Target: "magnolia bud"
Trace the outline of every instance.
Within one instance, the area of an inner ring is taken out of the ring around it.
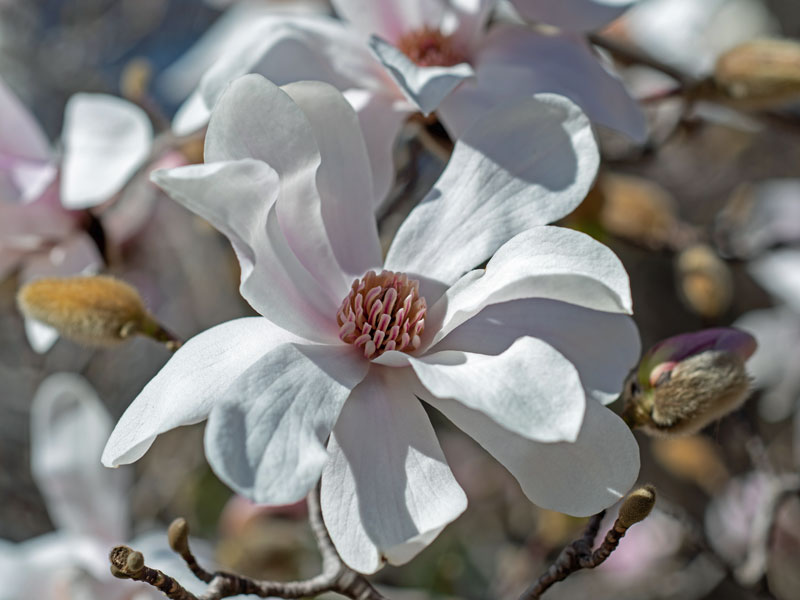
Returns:
[[[682,298],[690,309],[701,316],[708,318],[718,317],[727,311],[733,298],[733,283],[729,268],[708,245],[696,244],[684,250],[678,257],[676,264],[679,290]]]
[[[188,538],[189,530],[186,520],[182,518],[176,518],[170,525],[168,529],[168,538],[169,544],[173,551],[182,555],[189,552]]]
[[[695,433],[710,423],[740,406],[746,398],[749,390],[749,381],[743,364],[756,350],[756,341],[751,335],[733,328],[717,328],[671,337],[657,344],[644,355],[637,369],[632,372],[626,381],[622,396],[626,400],[622,418],[633,428],[641,428],[652,435],[683,435]]]
[[[77,277],[39,279],[24,285],[20,290],[17,297],[18,306],[24,315],[53,327],[63,336],[76,342],[91,346],[107,346],[115,344],[135,334],[141,334],[165,342],[176,341],[148,313],[138,292],[128,284],[109,276],[75,276]]]
[[[650,513],[655,504],[656,498],[656,491],[654,486],[650,485],[646,485],[629,494],[624,500],[619,510],[618,520],[623,527],[627,529],[634,524],[644,520]]]
[[[782,39],[761,39],[747,42],[737,46],[720,56],[715,66],[714,81],[730,100],[744,108],[762,109],[779,106],[800,97],[800,44],[794,41]]]
[[[141,571],[145,566],[143,554],[137,551],[133,551],[128,554],[126,561],[126,571],[131,574],[134,575]]]

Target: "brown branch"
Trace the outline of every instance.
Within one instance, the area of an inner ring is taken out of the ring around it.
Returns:
[[[635,490],[625,499],[612,529],[608,531],[598,550],[592,550],[605,510],[590,518],[582,536],[563,549],[556,560],[543,575],[522,594],[519,600],[536,600],[550,587],[578,570],[596,567],[604,562],[618,546],[621,539],[632,525],[646,518],[655,503],[655,490],[651,485]]]
[[[698,82],[685,73],[642,52],[630,46],[616,42],[596,33],[590,33],[588,36],[589,41],[594,45],[604,49],[610,53],[613,57],[623,63],[642,65],[661,72],[675,80],[681,88],[693,88]]]
[[[124,546],[115,547],[110,555],[112,573],[117,576],[147,583],[157,588],[169,598],[176,600],[218,600],[234,596],[249,594],[261,597],[279,597],[290,599],[309,597],[332,591],[356,600],[387,600],[368,581],[365,577],[345,565],[337,553],[323,521],[319,501],[319,485],[308,496],[309,521],[322,557],[322,572],[311,579],[291,582],[280,582],[257,580],[231,573],[219,571],[212,573],[203,568],[191,551],[188,540],[189,529],[185,519],[177,519],[169,526],[168,537],[171,548],[180,555],[197,578],[209,584],[205,593],[197,596],[186,590],[173,578],[160,571],[146,566],[142,554]]]

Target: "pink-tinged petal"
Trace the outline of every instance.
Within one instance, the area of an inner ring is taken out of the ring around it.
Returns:
[[[457,350],[495,355],[505,352],[519,337],[528,336],[541,339],[567,358],[577,370],[587,396],[606,405],[618,398],[627,375],[639,359],[641,349],[638,331],[632,319],[624,314],[596,311],[567,303],[548,299],[525,299],[488,306],[456,328],[429,351]],[[608,341],[613,339],[615,352],[608,352]]]
[[[507,468],[518,481],[527,497],[537,506],[576,516],[590,516],[618,501],[636,481],[639,469],[639,451],[637,443],[630,430],[617,415],[594,401],[587,401],[584,419],[576,442],[542,443],[523,438],[501,427],[481,412],[473,410],[456,401],[439,399],[426,394],[423,398],[474,439]]]
[[[768,291],[793,309],[796,313],[800,313],[800,250],[788,249],[782,249],[770,253],[761,258],[751,262],[748,266],[748,270],[758,283]]]
[[[279,227],[288,246],[301,264],[319,283],[331,301],[338,305],[353,280],[343,272],[337,260],[325,227],[322,204],[330,199],[321,197],[317,184],[317,173],[323,159],[333,164],[324,166],[324,172],[335,172],[340,178],[363,177],[363,173],[344,172],[348,168],[356,169],[357,160],[339,161],[326,150],[326,156],[322,157],[315,136],[314,128],[300,106],[285,92],[259,75],[250,74],[233,81],[217,103],[210,121],[205,143],[205,162],[256,159],[265,162],[277,172],[280,180],[280,189],[275,205]],[[330,183],[330,175],[325,175],[325,180]]]
[[[466,508],[466,497],[449,469],[427,415],[396,369],[373,368],[367,378],[355,389],[345,405],[328,444],[330,458],[322,473],[321,504],[324,520],[339,554],[350,567],[362,573],[374,573],[387,561],[399,565],[410,560],[429,544],[447,525],[458,517]]]
[[[77,535],[83,535],[112,544],[125,540],[128,521],[127,478],[125,473],[110,471],[101,465],[100,456],[112,426],[111,418],[94,390],[84,379],[74,374],[61,373],[49,376],[39,387],[31,406],[31,467],[34,478],[47,503],[49,515],[58,529]]]
[[[457,136],[485,111],[514,97],[544,93],[553,93],[567,97],[578,105],[594,123],[619,131],[638,143],[647,139],[646,121],[641,107],[629,94],[619,79],[610,72],[583,39],[577,36],[538,32],[518,25],[496,25],[485,37],[477,54],[475,66],[476,76],[473,80],[466,82],[442,104],[440,115],[448,129]]]
[[[263,162],[252,159],[181,167],[175,169],[154,171],[152,179],[176,201],[206,219],[230,239],[241,265],[241,294],[259,312],[278,325],[311,340],[338,340],[338,331],[335,315],[343,293],[337,299],[307,271],[290,249],[279,225],[275,207],[280,185],[276,172]]]
[[[286,85],[284,90],[301,109],[307,118],[319,150],[321,161],[316,174],[316,183],[321,199],[321,212],[325,230],[337,261],[346,274],[354,278],[382,265],[382,257],[374,211],[377,200],[373,195],[373,185],[367,149],[355,111],[342,94],[328,84],[317,82],[300,82]],[[296,220],[307,219],[307,215],[297,215]]]
[[[274,348],[282,344],[300,339],[263,318],[252,317],[226,322],[197,335],[184,344],[161,370],[145,387],[122,416],[111,434],[102,455],[102,464],[112,467],[136,461],[145,453],[158,435],[174,428],[199,422],[206,418],[214,405],[222,399],[226,391],[253,364]]]
[[[438,27],[445,13],[445,3],[440,0],[404,0],[400,2],[389,0],[332,0],[332,4],[337,14],[345,20],[350,22],[359,33],[364,36],[375,34],[395,43],[403,34],[427,27]]]
[[[61,183],[61,198],[65,208],[80,209],[99,205],[117,193],[148,157],[152,145],[153,133],[151,122],[144,111],[126,100],[105,94],[86,94],[81,93],[71,97],[66,106],[62,136],[64,148]]]
[[[456,283],[430,308],[426,317],[426,329],[434,335],[429,343],[435,344],[456,327],[489,305],[526,298],[542,298],[560,301],[595,310],[631,314],[632,308],[629,279],[623,265],[610,249],[585,234],[564,228],[544,226],[532,228],[516,236],[499,248],[484,270],[469,273]]]
[[[371,164],[373,188],[372,196],[376,203],[376,208],[379,212],[388,198],[395,176],[394,153],[395,141],[407,117],[414,112],[410,106],[392,96],[365,90],[352,89],[344,92],[344,96],[356,111],[367,148],[367,153]]]
[[[451,284],[467,271],[486,260],[502,245],[517,234],[534,226],[549,223],[568,214],[583,200],[595,177],[599,161],[598,151],[588,119],[573,103],[559,96],[543,95],[535,98],[525,98],[491,112],[479,120],[457,141],[448,165],[431,192],[410,214],[398,231],[386,258],[386,269],[417,274]]]
[[[65,210],[61,205],[56,184],[51,186],[47,191],[34,201],[27,204],[0,201],[0,244],[4,248],[12,248],[22,252],[30,252],[44,245],[49,245],[65,238],[76,228],[80,215]]]
[[[2,115],[2,127],[0,127],[0,156],[10,156],[37,161],[47,162],[51,159],[50,143],[35,118],[4,82],[0,78],[0,115]]]
[[[371,36],[369,43],[370,47],[409,101],[421,112],[427,116],[438,108],[441,102],[462,82],[473,77],[474,73],[472,66],[465,62],[450,66],[420,66],[411,61],[404,53],[391,44],[376,36]]]
[[[57,174],[57,167],[51,162],[32,160],[0,154],[0,198],[5,202],[26,205],[33,202],[43,194],[56,178]]]
[[[324,81],[341,90],[356,88],[377,90],[392,84],[384,70],[361,39],[350,27],[338,20],[323,17],[277,16],[262,19],[259,27],[249,31],[235,48],[226,52],[204,76],[198,88],[208,110],[212,109],[230,82],[247,73],[260,73],[277,85],[306,80]]]
[[[436,397],[453,399],[488,416],[502,427],[523,437],[541,442],[575,441],[583,420],[586,397],[578,372],[567,358],[544,341],[530,337],[520,337],[498,355],[452,350],[446,350],[411,359],[411,365],[423,386]]]
[[[288,504],[302,499],[316,483],[328,458],[325,443],[351,390],[367,375],[369,364],[351,345],[308,345],[288,343],[276,347],[252,364],[224,393],[225,401],[214,407],[210,414],[205,437],[206,456],[217,475],[238,493],[263,504]]]
[[[511,0],[520,15],[531,22],[546,23],[570,31],[582,32],[601,28],[620,16],[638,0]]]

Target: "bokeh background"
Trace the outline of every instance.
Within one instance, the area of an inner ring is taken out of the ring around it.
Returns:
[[[790,106],[738,113],[709,103],[685,113],[680,97],[647,102],[654,141],[646,148],[635,148],[608,132],[599,132],[605,160],[595,191],[565,224],[587,231],[611,247],[622,259],[630,274],[637,322],[645,348],[670,335],[705,327],[770,320],[779,343],[761,343],[757,388],[742,409],[692,438],[664,440],[637,435],[642,451],[641,482],[653,482],[660,492],[657,510],[648,520],[632,529],[613,558],[595,572],[581,572],[548,592],[547,598],[800,598],[800,498],[796,491],[781,497],[765,548],[754,548],[748,524],[764,509],[775,477],[796,473],[800,464],[800,436],[795,413],[800,394],[800,313],[782,281],[800,280],[800,269],[757,276],[759,260],[800,244],[800,109]],[[66,101],[76,91],[106,92],[138,100],[162,130],[203,71],[203,51],[193,45],[238,3],[194,0],[0,0],[0,75],[33,112],[52,140],[57,138]],[[510,475],[474,443],[431,410],[445,452],[471,503],[467,512],[409,566],[383,569],[374,579],[398,598],[460,597],[472,599],[514,597],[546,568],[563,545],[580,533],[583,521],[533,507]],[[290,578],[314,574],[319,562],[300,506],[261,511],[232,496],[210,471],[202,453],[202,425],[165,433],[135,468],[135,483],[130,492],[134,532],[185,515],[196,535],[216,546],[218,563],[256,577]],[[14,299],[18,285],[14,277],[0,283],[0,538],[20,542],[53,529],[47,510],[30,474],[29,405],[41,380],[55,371],[77,372],[89,379],[115,419],[170,356],[167,350],[143,338],[106,350],[89,350],[62,340],[46,355],[35,354],[28,345]],[[215,230],[153,189],[157,197],[152,217],[135,237],[109,252],[109,271],[136,286],[160,320],[184,339],[230,318],[252,314],[237,292],[238,266],[227,242]],[[389,210],[381,218],[382,235],[388,240],[402,218],[433,182],[444,164],[418,137],[415,123],[397,145],[398,178]],[[795,0],[728,0],[729,5],[748,5],[722,24],[709,23],[700,37],[716,40],[740,28],[745,36],[782,36],[800,41],[800,4]],[[647,56],[683,67],[678,59],[637,40],[637,20],[625,17],[602,34]],[[631,60],[619,60],[620,74],[642,96],[667,84]],[[739,570],[758,551],[765,553],[763,568],[747,578]],[[268,10],[294,3],[248,0]],[[662,32],[695,24],[664,20]],[[795,282],[795,304],[800,309],[800,285]],[[218,49],[206,48],[205,65]]]

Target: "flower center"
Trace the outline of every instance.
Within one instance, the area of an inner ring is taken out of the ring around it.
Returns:
[[[424,329],[424,319],[426,311],[426,300],[419,295],[419,282],[404,275],[384,270],[380,274],[370,271],[362,278],[355,280],[348,295],[343,301],[337,313],[340,339],[362,349],[366,358],[376,357],[387,351],[395,350],[409,352],[419,347],[421,335]]]
[[[416,64],[423,67],[438,66],[452,66],[466,61],[465,57],[454,47],[452,36],[443,35],[438,29],[426,28],[411,32],[401,37],[397,44],[398,48]]]

